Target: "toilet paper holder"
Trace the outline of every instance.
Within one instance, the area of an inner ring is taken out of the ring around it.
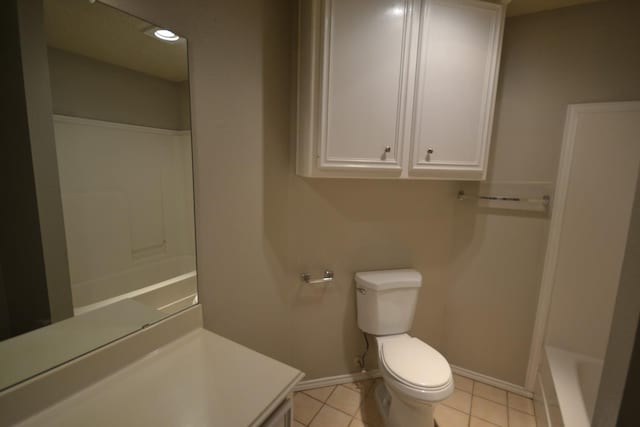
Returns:
[[[322,278],[318,279],[312,279],[310,273],[306,272],[301,273],[300,277],[306,284],[313,285],[317,285],[331,283],[334,279],[334,272],[331,270],[325,270]]]

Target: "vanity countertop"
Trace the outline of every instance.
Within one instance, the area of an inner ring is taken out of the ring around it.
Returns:
[[[20,427],[45,426],[155,426],[187,426],[191,427],[210,426],[230,427],[259,426],[283,400],[303,376],[300,371],[201,328],[194,331],[162,347],[115,373],[20,423]]]

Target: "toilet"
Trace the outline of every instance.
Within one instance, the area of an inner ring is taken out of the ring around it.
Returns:
[[[383,380],[375,390],[375,395],[378,407],[387,427],[426,427],[434,425],[433,410],[434,404],[447,398],[453,393],[454,385],[450,366],[445,358],[436,350],[417,338],[411,336],[407,333],[412,325],[418,295],[422,282],[422,276],[418,271],[407,269],[394,270],[356,272],[357,310],[358,326],[362,331],[375,337],[378,349],[378,364]]]

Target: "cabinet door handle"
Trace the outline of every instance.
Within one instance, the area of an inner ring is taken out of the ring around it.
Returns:
[[[384,148],[384,152],[386,153],[390,153],[391,151],[391,146],[387,146]]]
[[[429,155],[434,153],[434,152],[433,148],[428,148],[427,153],[428,155],[429,153]]]
[[[426,156],[426,161],[430,161],[431,160],[431,156],[434,152],[433,148],[429,148],[428,147]]]

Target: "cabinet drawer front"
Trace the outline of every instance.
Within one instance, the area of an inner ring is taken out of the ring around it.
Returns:
[[[472,0],[426,0],[421,11],[421,26],[414,119],[412,132],[411,173],[439,175],[443,177],[478,179],[483,178],[486,167],[497,76],[499,50],[502,32],[503,10],[501,6]]]
[[[323,169],[358,169],[366,170],[395,169],[400,170],[407,64],[405,41],[409,36],[411,8],[409,2],[382,0],[325,0],[323,32],[324,54],[322,60],[320,137],[318,147],[319,167]]]

